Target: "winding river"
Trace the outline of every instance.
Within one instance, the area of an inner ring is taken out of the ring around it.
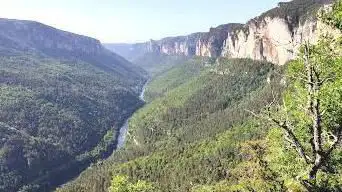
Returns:
[[[62,185],[76,178],[80,173],[86,169],[95,161],[102,164],[102,161],[98,161],[99,160],[108,158],[113,152],[123,147],[125,143],[126,136],[128,131],[128,122],[132,116],[130,116],[120,128],[119,133],[117,137],[117,143],[107,147],[107,151],[101,154],[101,159],[96,159],[90,155],[81,155],[78,160],[77,158],[67,163],[60,166],[49,172],[49,174],[42,176],[31,182],[33,184],[49,183],[49,185],[42,185],[36,190],[43,191],[48,191],[53,190],[57,187]],[[139,96],[140,100],[145,101],[144,96],[146,87],[149,82],[147,81],[143,87]]]
[[[123,147],[125,143],[126,136],[128,131],[128,127],[129,121],[132,116],[131,117],[127,119],[123,125],[119,130],[119,134],[117,140],[118,140],[117,144],[116,149],[117,150]],[[139,97],[142,101],[146,101],[144,99],[145,90],[147,85],[149,81],[147,81],[143,87]]]

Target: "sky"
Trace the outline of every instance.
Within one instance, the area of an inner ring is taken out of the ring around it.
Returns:
[[[0,18],[5,18],[29,20],[34,20],[64,30],[79,34],[93,37],[100,40],[103,43],[126,43],[143,42],[152,39],[157,40],[165,37],[181,35],[185,35],[196,32],[204,32],[209,30],[209,28],[228,23],[243,23],[269,9],[275,7],[280,0],[0,0]]]

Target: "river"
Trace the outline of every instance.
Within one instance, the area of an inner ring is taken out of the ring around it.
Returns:
[[[117,150],[123,147],[125,143],[125,141],[127,134],[129,126],[127,125],[129,125],[129,121],[132,116],[131,117],[127,119],[123,125],[119,130],[118,140],[117,144],[116,149]],[[144,99],[145,90],[147,85],[149,81],[147,81],[143,87],[141,92],[139,96],[139,97],[142,101],[146,101]]]
[[[36,185],[40,187],[37,188],[38,191],[50,191],[54,190],[58,186],[60,186],[76,178],[79,174],[90,166],[92,162],[98,161],[98,163],[102,163],[101,159],[96,159],[88,153],[84,153],[87,155],[80,155],[78,159],[77,158],[58,167],[51,171],[47,174],[38,178],[31,182],[32,186]],[[100,154],[102,159],[108,158],[112,153],[114,147],[114,151],[118,150],[124,146],[127,133],[128,129],[128,124],[129,120],[132,116],[130,116],[120,128],[118,137],[117,138],[117,145],[114,144],[108,147],[106,151],[102,154]],[[148,81],[147,81],[143,87],[139,96],[142,101],[145,101],[144,98],[145,91]],[[9,129],[14,130],[13,127]],[[39,185],[43,183],[45,185]]]

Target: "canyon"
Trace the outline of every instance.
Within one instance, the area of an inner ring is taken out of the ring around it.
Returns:
[[[296,1],[279,3],[277,7],[266,12],[261,15],[250,20],[245,24],[234,23],[221,25],[215,28],[210,28],[209,32],[203,32],[195,33],[185,36],[169,37],[159,40],[150,40],[149,42],[133,44],[105,44],[105,46],[126,58],[133,61],[141,55],[148,53],[153,53],[169,55],[198,56],[211,57],[244,58],[248,58],[270,62],[279,65],[283,65],[298,56],[300,45],[305,41],[312,43],[316,42],[321,34],[328,29],[317,19],[316,14],[321,7],[326,7],[332,2],[328,0],[323,0],[309,1],[305,0],[303,1]]]

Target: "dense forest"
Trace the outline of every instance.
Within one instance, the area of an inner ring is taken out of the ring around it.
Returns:
[[[319,19],[326,24],[327,30],[334,34],[324,34],[315,45],[305,42],[302,46],[299,58],[282,67],[267,63],[245,59],[235,59],[219,58],[215,60],[206,58],[194,58],[173,66],[170,70],[160,73],[153,78],[147,89],[148,104],[135,113],[129,123],[129,137],[124,148],[116,152],[107,160],[93,165],[80,175],[77,179],[58,189],[59,192],[92,191],[96,192],[107,191],[113,192],[126,191],[139,192],[160,191],[193,191],[197,192],[226,191],[342,191],[341,147],[342,127],[341,119],[342,77],[342,0],[335,3],[332,10],[320,15]]]
[[[282,69],[276,69],[273,64],[257,62],[248,59],[234,60],[220,59],[204,66],[191,78],[174,86],[162,96],[156,98],[136,113],[130,121],[129,138],[124,149],[113,154],[111,159],[92,167],[82,174],[79,179],[63,188],[60,191],[106,191],[111,179],[111,175],[124,175],[133,180],[146,180],[150,182],[155,182],[156,189],[163,191],[167,189],[171,191],[187,191],[194,185],[218,182],[227,176],[228,166],[232,166],[237,163],[233,160],[238,153],[238,146],[239,140],[246,141],[264,134],[262,129],[254,129],[255,122],[250,119],[250,114],[243,109],[258,110],[273,100],[273,96],[279,95],[283,87],[280,82],[278,73],[282,73]],[[160,76],[149,85],[147,90],[160,88],[163,93],[162,87],[153,85],[159,80],[167,77],[170,81],[187,77],[189,72],[193,73],[192,67],[185,68],[184,65],[180,65]],[[193,65],[201,65],[200,61],[202,59],[193,59]],[[178,71],[178,75],[172,74]]]
[[[146,79],[144,72],[124,59],[104,49],[94,40],[68,33],[34,22],[1,19],[0,24],[2,28],[0,52],[0,191],[45,191],[64,183],[78,174],[90,164],[111,154],[116,144],[117,130],[123,123],[143,102],[138,98],[140,90]],[[78,45],[68,44],[74,41],[79,41]],[[89,47],[85,51],[82,47],[82,43]],[[74,46],[72,50],[60,46],[70,47]],[[44,38],[38,38],[40,34],[44,34]],[[57,44],[55,48],[50,42]],[[90,54],[91,49],[95,50]]]

